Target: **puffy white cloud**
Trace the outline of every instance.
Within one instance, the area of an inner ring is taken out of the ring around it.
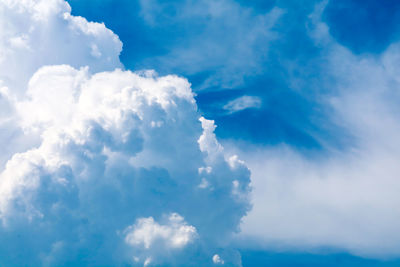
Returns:
[[[67,2],[60,0],[0,0],[0,86],[13,94],[4,94],[4,89],[0,96],[1,105],[0,110],[0,144],[2,148],[0,155],[0,166],[4,166],[5,161],[10,158],[13,152],[22,151],[31,144],[39,141],[37,136],[23,134],[19,128],[15,127],[14,108],[12,102],[17,99],[24,99],[27,84],[33,74],[43,65],[68,64],[76,68],[88,66],[92,72],[111,70],[117,67],[122,67],[118,56],[122,48],[122,44],[116,35],[102,24],[98,23],[88,22],[83,18],[70,15],[71,9]]]
[[[217,254],[215,254],[212,259],[215,265],[216,264],[222,264],[222,265],[224,264],[224,260],[222,260],[220,256]]]
[[[20,233],[17,242],[33,236],[43,242],[42,246],[37,246],[31,252],[53,259],[51,264],[62,263],[67,259],[58,255],[78,255],[83,248],[99,263],[112,260],[105,255],[101,256],[95,254],[115,246],[107,255],[120,254],[120,262],[126,261],[129,253],[124,254],[124,238],[115,233],[125,229],[139,218],[158,217],[167,212],[176,212],[182,215],[191,226],[186,226],[182,217],[175,214],[169,218],[169,226],[151,225],[149,219],[139,220],[136,230],[125,239],[129,245],[149,227],[155,231],[154,238],[146,239],[143,253],[157,263],[157,250],[151,250],[153,242],[162,239],[172,239],[166,243],[174,247],[184,246],[191,239],[195,229],[201,239],[212,247],[219,247],[236,227],[249,207],[245,197],[248,191],[249,173],[245,165],[237,160],[236,166],[226,159],[212,131],[214,127],[212,122],[202,119],[207,125],[202,128],[189,84],[186,80],[174,76],[158,77],[149,72],[141,75],[126,71],[103,72],[91,76],[85,67],[79,70],[65,65],[43,67],[30,80],[27,100],[15,102],[21,126],[26,132],[37,132],[41,138],[40,145],[13,155],[0,175],[0,210],[3,234],[19,233],[25,226],[30,229],[26,234]],[[197,187],[205,177],[213,190]],[[99,238],[105,245],[93,246],[95,237]],[[57,256],[53,255],[51,247],[57,244]],[[21,261],[28,259],[37,262],[38,258],[24,256]],[[25,246],[29,248],[36,245],[26,241]],[[201,167],[210,171],[198,172]],[[4,258],[4,265],[11,264]]]
[[[212,256],[227,244],[233,231],[237,231],[241,218],[248,210],[249,172],[244,163],[227,155],[213,133],[215,126],[213,122],[200,117],[188,80],[172,75],[160,77],[153,71],[134,72],[121,70],[118,57],[121,47],[118,37],[101,24],[91,23],[82,18],[71,16],[68,4],[60,0],[26,0],[17,2],[2,0],[0,6],[1,48],[0,83],[0,133],[3,148],[0,159],[0,265],[5,266],[33,265],[38,266],[98,266],[180,264],[187,266],[212,265]],[[236,265],[241,265],[236,253],[232,253]],[[203,179],[207,180],[208,187],[199,187]]]
[[[172,213],[167,218],[165,224],[156,223],[153,217],[143,218],[139,218],[135,224],[129,227],[124,231],[125,235],[125,242],[134,248],[133,253],[137,253],[141,250],[145,250],[145,256],[138,257],[134,256],[135,261],[138,262],[143,261],[143,265],[149,265],[154,263],[152,255],[156,254],[158,262],[160,257],[160,256],[167,257],[171,252],[171,250],[178,250],[184,248],[195,240],[197,236],[196,228],[186,223],[183,217],[176,213]]]
[[[122,67],[118,57],[122,49],[122,44],[117,36],[102,24],[98,23],[88,22],[82,17],[70,16],[71,9],[67,2],[60,0],[23,0],[19,1],[9,0],[1,0],[0,5],[0,78],[16,93],[24,92],[26,84],[34,72],[43,65],[68,64],[76,68],[89,65],[92,72],[114,69],[116,67]]]
[[[138,246],[142,245],[146,249],[148,249],[156,243],[157,239],[161,239],[165,242],[164,246],[167,248],[181,248],[185,246],[194,239],[196,235],[196,231],[195,227],[188,225],[180,215],[176,213],[172,213],[169,217],[166,225],[161,225],[154,221],[154,217],[144,218],[138,218],[136,224],[128,227],[125,231],[126,233],[125,242],[132,246]]]

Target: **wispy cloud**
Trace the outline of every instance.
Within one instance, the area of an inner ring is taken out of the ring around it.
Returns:
[[[394,43],[382,54],[376,57],[365,55],[355,55],[330,37],[327,25],[321,22],[318,15],[324,7],[320,5],[310,17],[314,24],[310,33],[315,42],[324,49],[321,59],[326,65],[321,71],[331,82],[329,92],[320,94],[320,98],[325,104],[325,108],[331,110],[330,119],[342,127],[340,134],[350,136],[344,147],[340,148],[334,147],[328,141],[324,146],[324,150],[309,155],[304,154],[292,147],[283,145],[272,148],[254,148],[254,152],[243,152],[252,172],[252,181],[254,188],[254,208],[244,222],[243,227],[244,235],[254,240],[256,244],[272,249],[313,249],[330,248],[349,251],[358,255],[381,258],[398,257],[400,253],[398,244],[400,237],[396,229],[400,215],[398,191],[400,187],[398,160],[400,156],[400,144],[396,135],[400,130],[399,118],[400,110],[398,106],[400,84],[397,76],[398,66],[395,62],[398,55],[399,43]]]
[[[170,71],[174,71],[186,75],[206,74],[202,84],[198,86],[197,90],[218,86],[219,87],[231,88],[243,84],[245,78],[263,72],[262,63],[268,56],[269,42],[279,37],[272,29],[284,12],[279,8],[275,8],[263,14],[258,14],[252,9],[230,0],[216,1],[203,0],[199,1],[190,1],[169,2],[153,0],[154,1],[141,1],[141,13],[146,22],[150,24],[162,36],[168,33],[166,44],[167,54],[154,58],[147,58],[148,62]],[[179,34],[175,39],[169,37]]]
[[[262,100],[258,97],[252,96],[242,96],[240,97],[235,99],[229,102],[223,106],[223,109],[227,111],[231,114],[236,112],[250,108],[256,108],[256,109],[260,108],[262,104]]]

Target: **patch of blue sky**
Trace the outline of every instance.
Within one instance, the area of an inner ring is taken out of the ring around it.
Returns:
[[[241,251],[243,267],[275,266],[284,267],[290,267],[294,266],[299,267],[311,267],[315,266],[322,267],[334,267],[338,266],[345,267],[396,267],[400,265],[400,260],[380,260],[358,257],[345,253],[323,253],[319,254],[313,253],[301,253],[297,252],[289,253],[282,253],[248,250]]]
[[[395,0],[378,1],[374,0],[340,0],[336,1],[331,1],[326,7],[323,18],[329,24],[331,35],[340,43],[351,49],[354,52],[358,54],[365,53],[371,53],[373,54],[383,52],[391,43],[399,40],[400,2]]]

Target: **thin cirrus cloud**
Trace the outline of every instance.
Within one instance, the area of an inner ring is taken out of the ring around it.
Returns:
[[[262,103],[261,99],[257,97],[251,96],[247,96],[245,95],[230,101],[226,104],[222,108],[231,114],[240,111],[250,108],[255,108],[257,109],[261,107]]]
[[[278,34],[272,29],[284,12],[279,8],[274,8],[262,14],[257,14],[252,8],[244,8],[239,3],[230,0],[216,1],[203,0],[199,1],[153,1],[140,1],[140,14],[149,26],[162,37],[166,34],[175,38],[166,38],[166,54],[144,60],[146,64],[158,66],[164,70],[177,72],[186,75],[195,75],[202,80],[197,86],[197,90],[206,89],[212,87],[234,88],[243,84],[247,78],[263,72],[262,63],[268,56],[268,43],[277,38]],[[180,38],[183,34],[184,38]]]
[[[154,71],[131,72],[122,70],[118,57],[122,47],[118,37],[102,24],[87,22],[84,18],[71,16],[69,4],[61,0],[29,0],[20,2],[0,1],[0,25],[5,29],[2,33],[0,73],[1,77],[1,114],[0,127],[2,148],[0,174],[0,261],[2,266],[74,266],[125,265],[142,266],[178,264],[188,266],[213,265],[213,257],[218,253],[228,265],[240,266],[240,259],[235,251],[224,249],[233,232],[237,231],[241,219],[249,209],[249,170],[237,157],[226,154],[214,135],[214,122],[200,117],[188,80],[173,75],[159,77]],[[23,68],[7,67],[7,62],[22,62]],[[208,186],[200,186],[206,180]]]

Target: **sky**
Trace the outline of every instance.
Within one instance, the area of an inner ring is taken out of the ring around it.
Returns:
[[[398,266],[400,262],[400,176],[400,140],[400,78],[400,2],[393,0],[309,0],[295,1],[273,0],[167,0],[0,0],[0,196],[0,266],[387,266]]]

